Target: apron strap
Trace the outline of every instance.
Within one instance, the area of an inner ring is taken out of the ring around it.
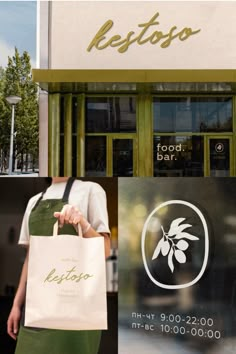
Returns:
[[[36,202],[33,208],[32,209],[33,212],[37,207],[41,200],[42,200],[43,196],[45,193],[47,189],[47,187],[41,194],[39,198]]]
[[[69,195],[73,184],[76,178],[72,177],[70,177],[67,182],[64,193],[62,199],[62,200],[64,203],[68,203]]]
[[[69,196],[73,183],[74,182],[76,178],[72,177],[70,177],[67,182],[64,193],[62,199],[62,200],[64,203],[68,203]],[[35,205],[32,210],[32,211],[35,210],[42,199],[44,195],[48,188],[46,188],[41,194]]]

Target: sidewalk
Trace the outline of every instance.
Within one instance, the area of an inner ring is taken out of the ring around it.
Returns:
[[[38,177],[39,175],[39,173],[37,172],[27,172],[19,173],[21,172],[16,172],[10,175],[6,174],[8,173],[4,174],[0,174],[0,177]]]

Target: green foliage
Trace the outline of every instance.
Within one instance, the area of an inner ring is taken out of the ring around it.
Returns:
[[[6,102],[5,97],[12,95],[16,95],[21,97],[21,102],[16,105],[15,110],[15,137],[14,146],[18,156],[23,156],[27,154],[30,154],[33,160],[37,160],[38,154],[38,111],[37,88],[36,84],[32,82],[30,58],[29,54],[25,51],[21,56],[17,49],[16,47],[14,57],[8,59],[8,64],[5,70],[0,67],[0,149],[5,153],[9,151],[10,137],[11,113],[11,106]]]

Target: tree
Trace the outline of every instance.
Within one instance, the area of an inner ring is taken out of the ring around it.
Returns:
[[[6,106],[6,102],[4,97],[5,77],[5,71],[1,66],[0,68],[0,171],[3,172],[6,168],[7,166],[6,161],[8,153],[9,147],[10,134],[9,125],[9,119],[7,119],[10,113],[10,108]]]
[[[5,102],[5,97],[12,95],[17,95],[21,97],[21,102],[16,105],[15,110],[15,141],[14,139],[15,154],[21,161],[21,165],[23,169],[23,159],[26,158],[26,170],[28,165],[28,157],[30,156],[33,161],[36,161],[38,156],[38,116],[37,85],[32,80],[30,59],[29,55],[25,50],[21,56],[16,47],[13,58],[8,57],[8,64],[5,71],[2,86],[2,90],[3,94],[0,100],[0,112],[2,112],[0,116],[2,128],[0,131],[0,147],[5,151],[7,144],[9,149],[10,130],[11,120],[11,107]]]

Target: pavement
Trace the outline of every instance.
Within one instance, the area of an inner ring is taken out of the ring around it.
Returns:
[[[35,173],[37,172],[33,173],[14,173],[10,175],[6,174],[0,174],[0,177],[38,177],[39,175],[39,173]]]

